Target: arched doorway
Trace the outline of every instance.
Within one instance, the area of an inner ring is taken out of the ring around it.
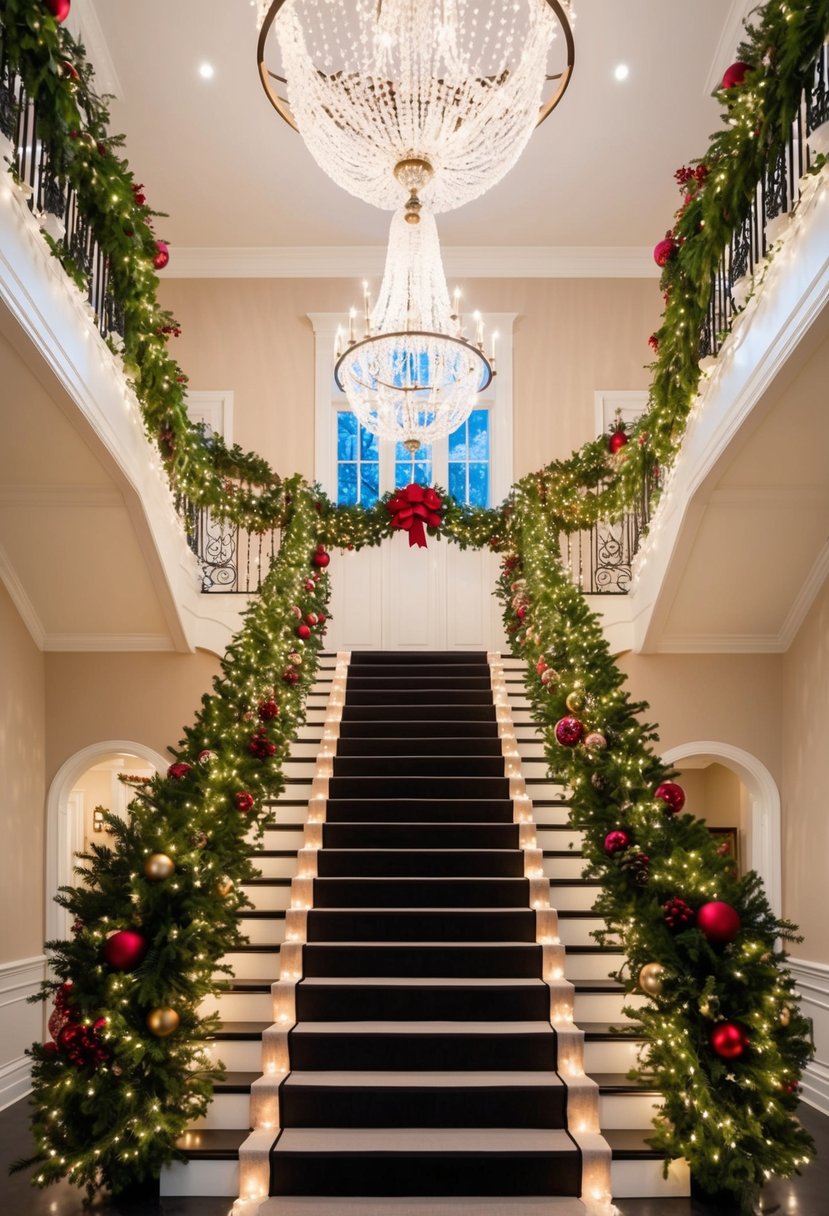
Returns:
[[[780,796],[776,782],[764,764],[751,754],[733,745],[714,741],[697,741],[682,744],[665,752],[662,759],[667,764],[681,769],[683,760],[719,763],[736,774],[745,787],[748,801],[748,827],[746,838],[745,868],[755,870],[761,877],[773,912],[778,917],[782,915],[781,817]]]
[[[52,781],[47,798],[46,839],[46,893],[45,930],[46,940],[67,938],[70,930],[69,914],[54,901],[59,887],[73,884],[74,854],[84,845],[84,815],[92,809],[82,807],[77,797],[77,786],[83,776],[98,768],[101,772],[132,771],[135,766],[163,771],[170,762],[154,750],[142,744],[123,740],[107,740],[87,747],[76,753],[63,764]],[[125,802],[129,800],[127,789],[123,789]],[[121,809],[110,805],[109,809]]]

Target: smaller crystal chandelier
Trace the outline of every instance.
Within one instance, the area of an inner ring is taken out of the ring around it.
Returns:
[[[384,276],[377,303],[372,310],[367,284],[364,284],[363,337],[357,338],[357,311],[352,308],[347,335],[340,331],[337,340],[335,379],[361,424],[372,433],[404,444],[409,452],[453,432],[469,417],[478,394],[490,385],[494,373],[494,339],[490,358],[484,354],[483,323],[476,312],[475,341],[465,338],[460,311],[460,293],[456,291],[451,303],[445,279],[434,215],[418,207],[413,216],[411,209],[397,211],[392,219]]]

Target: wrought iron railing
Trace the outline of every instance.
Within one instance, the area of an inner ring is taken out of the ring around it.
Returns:
[[[229,520],[214,515],[209,509],[197,506],[182,497],[177,503],[177,508],[185,523],[189,544],[198,561],[201,574],[201,591],[206,594],[232,593],[247,594],[258,592],[279,550],[281,534],[278,530],[269,530],[259,533],[250,532]]]
[[[593,595],[624,594],[628,592],[632,576],[633,560],[647,529],[651,517],[654,491],[659,486],[659,470],[653,470],[650,481],[645,485],[635,510],[626,513],[616,522],[598,521],[588,530],[561,535],[560,542],[561,558],[575,585],[586,594]]]
[[[100,247],[91,226],[80,211],[75,193],[66,183],[53,159],[52,152],[38,137],[37,108],[35,100],[29,96],[21,78],[10,69],[0,41],[0,132],[11,144],[10,160],[18,181],[27,195],[27,204],[55,244],[57,252],[67,255],[82,276],[97,329],[105,339],[116,334],[122,337],[124,328],[123,312],[112,289],[110,264]]]
[[[714,356],[718,353],[742,302],[735,298],[735,285],[753,274],[773,242],[768,228],[771,222],[791,211],[800,197],[801,180],[811,167],[814,157],[808,142],[809,135],[829,119],[829,47],[824,43],[815,63],[813,79],[802,95],[800,105],[786,142],[757,185],[748,213],[724,250],[713,279],[708,311],[700,338],[700,357]]]

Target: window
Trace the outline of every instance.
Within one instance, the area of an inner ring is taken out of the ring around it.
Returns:
[[[395,445],[395,476],[394,489],[400,489],[412,483],[424,486],[432,485],[432,444],[422,446],[414,453],[409,451],[401,441]]]
[[[360,505],[368,508],[377,501],[379,494],[379,442],[377,437],[360,425],[355,415],[349,411],[339,409],[336,413],[337,437],[337,505]]]
[[[489,489],[490,483],[490,448],[489,435],[490,413],[489,409],[477,409],[472,411],[466,422],[449,436],[448,451],[448,491],[458,501],[471,506],[486,507],[490,505]]]

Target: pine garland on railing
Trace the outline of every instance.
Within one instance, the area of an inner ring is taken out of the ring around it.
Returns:
[[[775,919],[755,873],[738,878],[732,859],[721,854],[702,821],[681,812],[684,795],[654,751],[655,730],[640,719],[647,706],[631,702],[605,640],[600,621],[557,560],[558,538],[535,497],[518,495],[515,500],[514,549],[504,555],[499,591],[514,651],[528,662],[526,685],[536,719],[543,728],[550,771],[572,791],[571,825],[584,832],[587,874],[602,880],[595,911],[609,925],[601,940],[620,943],[628,961],[617,976],[628,992],[650,997],[643,1007],[626,1010],[640,1024],[646,1040],[639,1075],[664,1095],[652,1143],[670,1159],[684,1156],[700,1189],[751,1213],[762,1184],[770,1175],[789,1177],[812,1156],[814,1144],[795,1116],[800,1072],[811,1055],[808,1023],[800,1013],[792,979],[776,939],[797,940],[793,924]]]
[[[93,846],[82,858],[79,885],[63,889],[58,901],[75,917],[71,940],[46,943],[55,979],[44,984],[41,999],[56,999],[50,1022],[53,1041],[32,1047],[35,1156],[16,1166],[36,1165],[35,1182],[44,1186],[65,1176],[92,1192],[103,1184],[117,1192],[154,1175],[177,1155],[176,1140],[197,1116],[205,1114],[219,1071],[205,1058],[204,1041],[218,1024],[208,1011],[220,988],[223,955],[242,944],[237,913],[249,903],[240,886],[256,874],[249,858],[248,834],[261,831],[272,818],[266,803],[283,789],[282,764],[304,716],[304,698],[314,679],[324,626],[330,581],[318,557],[314,503],[297,482],[285,484],[292,497],[278,557],[223,660],[221,670],[167,772],[136,788],[128,821],[106,816],[113,843]]]

